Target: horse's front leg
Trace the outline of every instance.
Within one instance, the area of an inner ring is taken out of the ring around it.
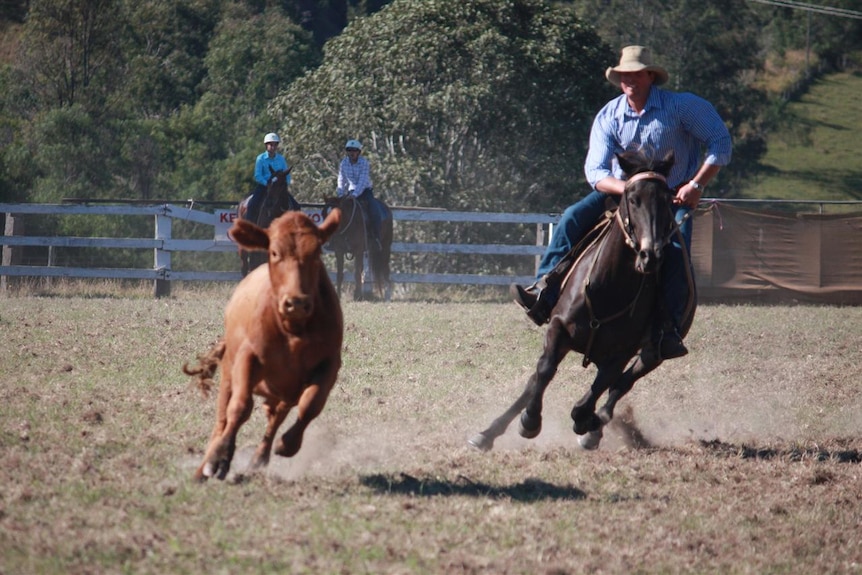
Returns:
[[[488,451],[492,449],[495,439],[504,434],[510,424],[527,405],[531,397],[535,394],[536,384],[536,376],[535,372],[530,378],[524,390],[511,406],[502,414],[494,420],[488,428],[472,436],[468,441],[470,445],[482,451]]]
[[[619,379],[625,366],[627,359],[624,358],[597,364],[597,374],[587,393],[574,405],[571,414],[574,423],[573,428],[574,432],[579,435],[594,432],[599,432],[606,423],[595,411],[598,400],[605,391]]]
[[[653,346],[648,346],[641,351],[632,364],[616,381],[611,383],[608,394],[608,399],[598,412],[599,418],[606,423],[612,420],[616,403],[629,392],[637,381],[652,371],[662,363],[657,350]]]
[[[534,376],[535,391],[530,398],[520,419],[519,432],[521,436],[529,439],[534,438],[541,432],[542,420],[543,397],[547,387],[555,375],[559,365],[572,348],[572,342],[563,320],[559,317],[553,317],[546,332],[543,352],[538,362]]]

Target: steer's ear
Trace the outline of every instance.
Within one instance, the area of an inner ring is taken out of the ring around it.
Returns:
[[[319,227],[321,239],[324,243],[336,232],[340,223],[342,213],[340,208],[333,208],[322,224]]]
[[[232,240],[242,247],[248,250],[263,250],[265,251],[269,249],[269,237],[265,229],[261,228],[245,219],[237,219],[229,230],[228,235]]]

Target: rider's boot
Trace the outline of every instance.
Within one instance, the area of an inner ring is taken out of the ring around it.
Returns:
[[[661,306],[654,326],[653,333],[654,340],[662,360],[673,359],[682,357],[688,354],[688,350],[684,344],[676,323],[664,306]]]
[[[552,310],[558,299],[561,285],[565,274],[565,270],[559,270],[559,267],[544,275],[537,281],[529,286],[525,287],[515,284],[510,285],[510,294],[514,301],[523,308],[530,319],[539,326],[549,322]]]

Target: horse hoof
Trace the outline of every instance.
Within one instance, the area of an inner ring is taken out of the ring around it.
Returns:
[[[530,419],[526,412],[523,412],[519,421],[519,434],[526,439],[533,439],[539,435],[542,427],[541,416],[537,417],[534,425],[529,421]]]
[[[468,444],[477,449],[481,451],[486,452],[491,450],[493,446],[493,440],[489,438],[482,433],[477,433],[472,437],[468,440]]]
[[[599,430],[592,431],[578,437],[578,442],[581,447],[586,450],[594,450],[598,448],[603,435],[602,429],[597,429]]]

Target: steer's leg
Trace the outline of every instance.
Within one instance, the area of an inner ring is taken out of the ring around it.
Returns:
[[[267,417],[267,427],[262,441],[259,445],[254,454],[251,463],[251,468],[256,469],[264,467],[268,464],[272,447],[276,432],[285,419],[290,410],[291,406],[284,402],[273,399],[269,399],[264,405],[264,410]]]
[[[329,394],[336,380],[338,370],[340,366],[340,360],[333,360],[324,366],[320,377],[316,377],[314,381],[306,387],[301,396],[297,405],[297,419],[293,424],[282,436],[276,446],[275,454],[289,458],[297,454],[301,446],[305,429],[322,411],[326,403]]]
[[[250,379],[254,357],[250,352],[238,354],[235,363],[225,362],[219,394],[217,424],[203,461],[195,476],[199,481],[214,476],[219,479],[224,479],[228,473],[235,449],[236,436],[240,427],[251,415],[253,406]]]

